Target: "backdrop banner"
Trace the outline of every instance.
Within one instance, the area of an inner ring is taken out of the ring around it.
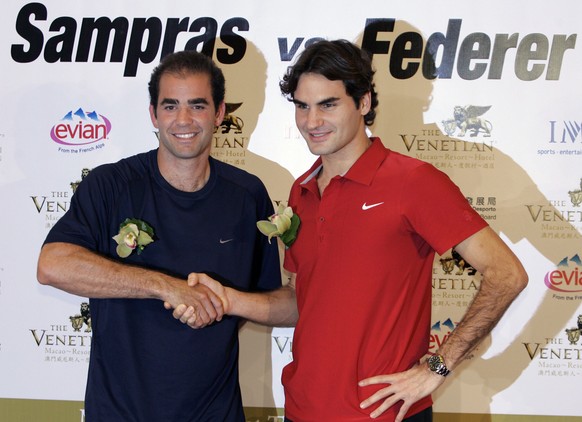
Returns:
[[[472,205],[522,260],[531,282],[492,333],[434,396],[436,420],[582,420],[578,394],[582,380],[582,85],[582,40],[578,40],[582,3],[572,0],[539,1],[440,2],[367,0],[356,3],[341,0],[297,1],[284,4],[256,0],[189,2],[175,0],[82,2],[47,0],[36,2],[14,0],[4,3],[0,21],[3,112],[0,118],[0,243],[0,413],[3,420],[84,421],[83,401],[91,342],[88,299],[43,286],[36,281],[37,255],[49,230],[67,210],[77,185],[95,166],[158,147],[150,117],[147,85],[151,71],[165,54],[186,49],[206,52],[223,68],[227,82],[227,116],[213,138],[212,156],[258,175],[266,185],[275,206],[286,202],[291,183],[315,161],[295,126],[293,106],[280,94],[279,80],[304,47],[320,39],[347,38],[372,52],[380,104],[375,124],[369,130],[393,150],[430,162],[453,178]],[[248,421],[282,421],[284,396],[280,380],[282,368],[292,360],[293,328],[264,328],[247,322],[241,329],[241,384]],[[433,312],[429,351],[435,351],[454,329],[481,284],[478,272],[450,252],[435,258],[433,273]]]

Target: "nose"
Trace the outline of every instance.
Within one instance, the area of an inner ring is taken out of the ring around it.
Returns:
[[[184,108],[179,108],[178,111],[176,118],[176,122],[179,124],[185,124],[183,125],[190,124],[192,121],[191,110],[187,107],[182,107]]]
[[[312,129],[317,128],[322,125],[322,120],[320,112],[315,106],[314,108],[310,108],[307,112],[306,118],[306,122],[307,128]]]

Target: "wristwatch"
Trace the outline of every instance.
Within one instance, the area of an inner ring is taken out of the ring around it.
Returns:
[[[446,366],[444,359],[441,355],[437,354],[430,356],[427,360],[427,364],[429,369],[433,372],[439,375],[446,377],[450,372],[450,371]]]

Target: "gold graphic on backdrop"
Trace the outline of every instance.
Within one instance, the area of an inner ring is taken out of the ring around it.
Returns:
[[[73,328],[75,332],[80,332],[83,326],[86,325],[85,332],[91,332],[92,328],[90,310],[90,306],[88,302],[83,302],[80,306],[80,313],[69,317]]]
[[[71,182],[70,184],[73,194],[75,193],[77,188],[83,179],[90,173],[90,169],[86,168],[83,168],[81,172],[81,180],[78,180],[74,182]]]
[[[460,129],[458,136],[462,137],[465,136],[467,129],[471,131],[470,137],[475,137],[482,131],[485,137],[491,137],[492,124],[487,120],[480,116],[486,113],[492,106],[476,106],[470,105],[468,106],[455,106],[453,116],[455,117],[452,119],[442,121],[445,133],[449,136],[454,135],[456,128]]]
[[[215,128],[215,134],[220,128],[222,134],[228,133],[234,129],[234,133],[241,135],[244,124],[243,120],[233,113],[243,104],[241,103],[230,103],[226,102],[226,112],[223,120],[219,127]]]
[[[580,189],[568,192],[569,195],[573,206],[578,207],[582,202],[582,180],[581,178],[580,185]]]
[[[578,314],[577,328],[573,328],[567,329],[565,330],[567,334],[570,345],[576,345],[579,340],[582,333],[582,314],[580,314],[579,316]]]

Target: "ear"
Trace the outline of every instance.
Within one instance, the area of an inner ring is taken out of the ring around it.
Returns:
[[[215,126],[219,126],[222,122],[224,118],[225,114],[225,110],[226,106],[224,100],[218,107],[216,112],[215,121]]]
[[[158,128],[158,126],[155,108],[154,106],[150,104],[149,108],[150,118],[154,127],[157,128]]]
[[[361,115],[364,116],[370,111],[371,107],[371,92],[369,91],[365,94],[364,94],[360,100],[360,105]]]

